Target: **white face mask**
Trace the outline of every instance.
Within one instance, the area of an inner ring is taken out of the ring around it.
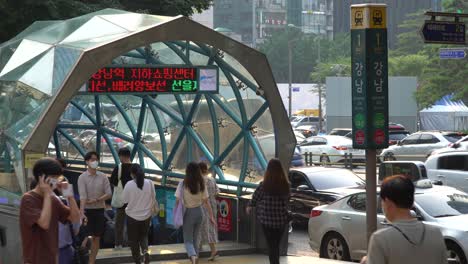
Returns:
[[[99,162],[97,161],[91,161],[93,162],[89,162],[89,164],[88,164],[90,168],[94,169],[98,168],[99,164]]]

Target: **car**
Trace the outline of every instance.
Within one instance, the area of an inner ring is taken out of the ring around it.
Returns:
[[[464,135],[462,133],[445,131],[422,131],[411,134],[402,140],[395,145],[390,146],[382,151],[379,157],[385,161],[396,160],[412,160],[425,161],[428,156],[436,149],[447,147],[450,143],[454,143]]]
[[[367,248],[366,215],[366,195],[365,190],[355,189],[355,192],[331,204],[317,207],[311,211],[308,227],[309,233],[309,243],[312,249],[318,251],[321,258],[330,258],[340,260],[359,260],[366,255]],[[466,259],[468,252],[468,228],[466,224],[468,220],[468,194],[451,187],[432,185],[428,179],[416,182],[415,201],[412,214],[425,224],[439,227],[445,239],[449,258],[458,260],[458,263],[467,264]],[[384,228],[387,224],[385,217],[378,201],[377,229]]]
[[[299,146],[296,146],[294,152],[291,162],[291,167],[301,167],[305,165],[305,163],[302,154],[301,154]]]
[[[291,185],[290,209],[292,213],[294,224],[306,226],[308,222],[310,211],[316,206],[331,203],[357,189],[361,190],[365,183],[363,179],[348,169],[319,167],[304,167],[289,170],[289,177]]]
[[[295,131],[299,132],[306,138],[313,136],[317,134],[318,129],[316,125],[306,125],[302,126],[299,126],[294,129]]]
[[[397,142],[399,142],[411,134],[408,131],[404,130],[389,130],[389,145],[394,145],[399,143]]]
[[[309,116],[298,116],[297,118],[292,121],[291,122],[292,127],[295,128],[300,126],[309,125],[316,125],[318,128],[319,122],[319,117]],[[322,117],[322,125],[324,128],[325,124],[325,121]]]
[[[361,149],[353,149],[352,144],[352,140],[348,138],[342,136],[328,135],[322,136],[316,136],[310,137],[304,140],[300,145],[301,153],[304,154],[311,155],[311,159],[312,163],[332,164],[346,161],[345,155],[353,154],[352,161],[355,162],[364,162],[365,151]]]
[[[444,152],[432,155],[426,160],[425,165],[427,173],[429,179],[434,180],[441,181],[443,185],[454,187],[468,193],[468,151],[452,151],[450,152]]]
[[[345,136],[349,134],[352,134],[352,128],[335,128],[331,130],[328,135]]]
[[[457,141],[453,143],[451,143],[445,148],[434,150],[431,154],[431,155],[445,152],[458,151],[468,151],[468,136],[464,136]]]
[[[389,131],[403,131],[407,129],[403,126],[403,125],[391,122],[389,122],[388,127]]]

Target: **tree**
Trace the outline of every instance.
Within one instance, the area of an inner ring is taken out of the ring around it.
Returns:
[[[208,8],[211,4],[212,0],[0,0],[0,15],[2,18],[0,21],[0,43],[5,42],[36,21],[43,20],[58,20],[71,18],[92,12],[107,8],[115,8],[130,11],[135,11],[160,15],[167,15],[171,16],[176,15],[191,15],[196,11],[201,11]]]

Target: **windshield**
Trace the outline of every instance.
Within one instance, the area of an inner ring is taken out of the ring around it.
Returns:
[[[425,194],[419,194],[415,195],[415,200],[418,205],[428,214],[433,217],[440,217],[455,216],[468,213],[468,196],[464,194],[457,193],[447,194],[443,195],[439,193],[429,193]]]
[[[314,188],[319,191],[324,190],[336,188],[351,187],[355,187],[363,185],[364,181],[351,171],[344,169],[338,169],[336,170],[326,170],[307,175]]]
[[[454,143],[458,141],[461,137],[462,136],[453,135],[449,135],[451,136],[445,136],[443,137],[449,141],[449,142]]]

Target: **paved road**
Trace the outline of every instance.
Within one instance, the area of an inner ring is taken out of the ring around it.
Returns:
[[[302,228],[295,228],[292,233],[289,234],[289,240],[288,255],[295,256],[307,256],[318,257],[318,253],[313,251],[312,250],[309,245],[309,241],[308,234],[307,230]]]

